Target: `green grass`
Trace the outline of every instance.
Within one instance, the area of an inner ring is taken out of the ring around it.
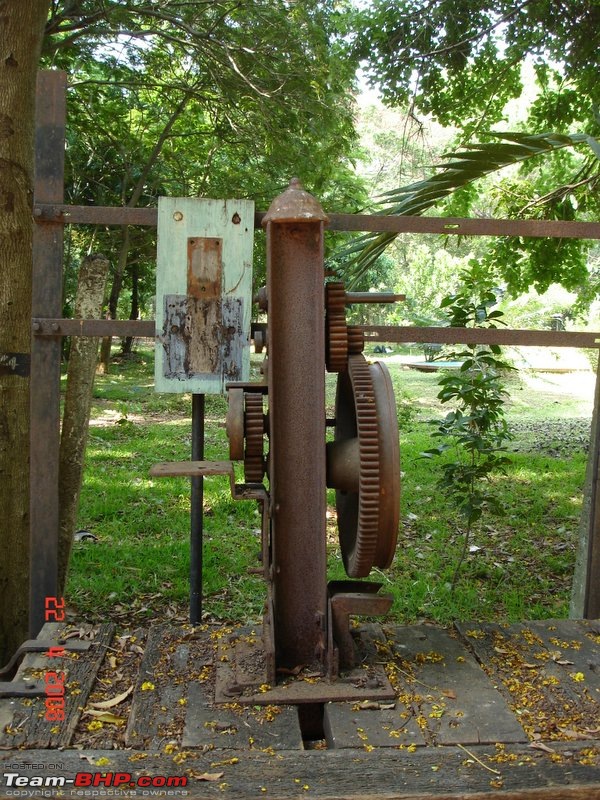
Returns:
[[[560,420],[560,425],[576,424],[585,432],[592,400],[549,391],[542,377],[533,382],[512,377],[509,419],[520,429],[508,474],[494,478],[494,488],[501,499],[504,515],[484,519],[472,537],[473,552],[468,555],[454,591],[450,588],[464,540],[457,515],[436,488],[438,469],[419,454],[432,445],[427,421],[440,415],[435,375],[403,369],[392,357],[388,362],[396,392],[401,433],[402,485],[401,527],[396,558],[390,571],[372,573],[395,597],[393,613],[399,621],[429,620],[448,624],[452,619],[508,620],[565,616],[568,609],[587,456],[568,434],[565,447],[548,448],[544,430],[549,420]],[[167,607],[185,613],[188,595],[189,551],[189,481],[182,479],[150,479],[149,468],[156,462],[190,458],[190,395],[158,395],[153,392],[152,351],[142,349],[135,357],[115,363],[111,374],[97,377],[78,525],[99,537],[96,543],[75,543],[66,595],[82,618],[110,617],[111,613],[130,611],[142,619],[161,619]],[[262,580],[246,571],[258,565],[260,519],[255,503],[232,501],[227,479],[210,478],[205,481],[204,510],[204,607],[212,616],[229,620],[259,619],[265,594]],[[206,459],[227,459],[228,447],[224,428],[225,400],[220,397],[206,397]],[[343,578],[344,573],[331,519],[328,531],[330,578]],[[333,414],[335,378],[327,376],[327,415]],[[333,511],[333,492],[328,494]],[[552,387],[558,379],[548,378]]]

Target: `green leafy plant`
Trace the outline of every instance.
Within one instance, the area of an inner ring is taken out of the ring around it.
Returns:
[[[433,434],[441,443],[422,454],[428,458],[451,455],[450,460],[443,461],[438,486],[453,503],[464,522],[464,543],[452,582],[454,589],[470,544],[473,527],[486,511],[496,514],[502,512],[490,481],[493,474],[503,473],[510,460],[506,454],[506,443],[511,438],[504,412],[507,395],[502,378],[503,371],[512,368],[501,358],[501,349],[497,346],[468,345],[465,349],[451,353],[450,359],[463,362],[457,371],[445,371],[439,381],[441,388],[437,398],[443,403],[454,403],[455,407],[441,420],[436,422],[437,429]],[[497,293],[472,273],[463,273],[463,286],[460,292],[446,296],[440,306],[446,313],[452,327],[476,327],[493,328],[502,323],[502,312],[493,308],[497,303]]]

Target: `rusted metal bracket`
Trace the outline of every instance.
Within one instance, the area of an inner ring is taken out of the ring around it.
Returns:
[[[59,638],[57,639],[30,639],[23,642],[12,656],[10,660],[4,667],[0,668],[0,676],[13,674],[21,660],[27,653],[44,653],[52,650],[61,649],[66,652],[81,652],[86,651],[91,647],[91,642],[78,639],[69,639]]]
[[[383,584],[363,581],[336,581],[330,583],[328,587],[330,599],[333,638],[338,649],[340,669],[351,669],[355,667],[357,662],[357,652],[353,637],[350,630],[350,615],[375,616],[388,614],[393,602],[393,597],[389,594],[377,594]]]

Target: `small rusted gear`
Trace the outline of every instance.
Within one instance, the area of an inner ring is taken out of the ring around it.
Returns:
[[[365,342],[364,332],[359,328],[355,326],[348,326],[347,330],[348,344],[348,352],[352,354],[363,353]]]
[[[245,435],[244,468],[245,479],[247,483],[261,483],[265,472],[265,463],[263,450],[265,427],[263,408],[263,394],[258,392],[244,392],[244,431]]]
[[[347,369],[348,347],[348,333],[346,323],[346,296],[343,282],[328,282],[325,287],[326,317],[326,340],[325,344],[326,362],[326,367],[329,372],[342,372]]]
[[[395,551],[399,518],[399,454],[396,410],[391,382],[385,366],[379,363],[369,364],[362,354],[355,354],[348,357],[348,371],[339,375],[336,402],[336,442],[349,442],[354,439],[358,444],[356,455],[358,479],[355,489],[350,486],[336,492],[336,503],[341,551],[347,574],[353,578],[366,577],[373,566],[385,568],[391,563]]]

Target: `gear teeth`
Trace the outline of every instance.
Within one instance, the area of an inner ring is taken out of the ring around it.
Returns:
[[[265,473],[265,464],[263,454],[263,448],[265,428],[263,409],[263,393],[246,392],[244,397],[245,401],[245,418],[244,423],[245,433],[244,472],[246,483],[261,483]]]
[[[358,504],[358,517],[355,545],[351,553],[345,553],[346,568],[350,577],[364,577],[369,574],[375,559],[378,543],[379,521],[380,470],[379,451],[379,428],[374,388],[368,362],[361,354],[350,355],[348,362],[349,375],[354,390],[357,430],[360,460],[359,475],[360,486]]]
[[[341,372],[347,370],[348,348],[348,329],[346,325],[346,296],[343,282],[331,282],[326,284],[326,367],[329,372]]]
[[[347,330],[348,340],[348,352],[351,354],[358,354],[363,352],[365,344],[364,332],[354,326],[348,326]]]

